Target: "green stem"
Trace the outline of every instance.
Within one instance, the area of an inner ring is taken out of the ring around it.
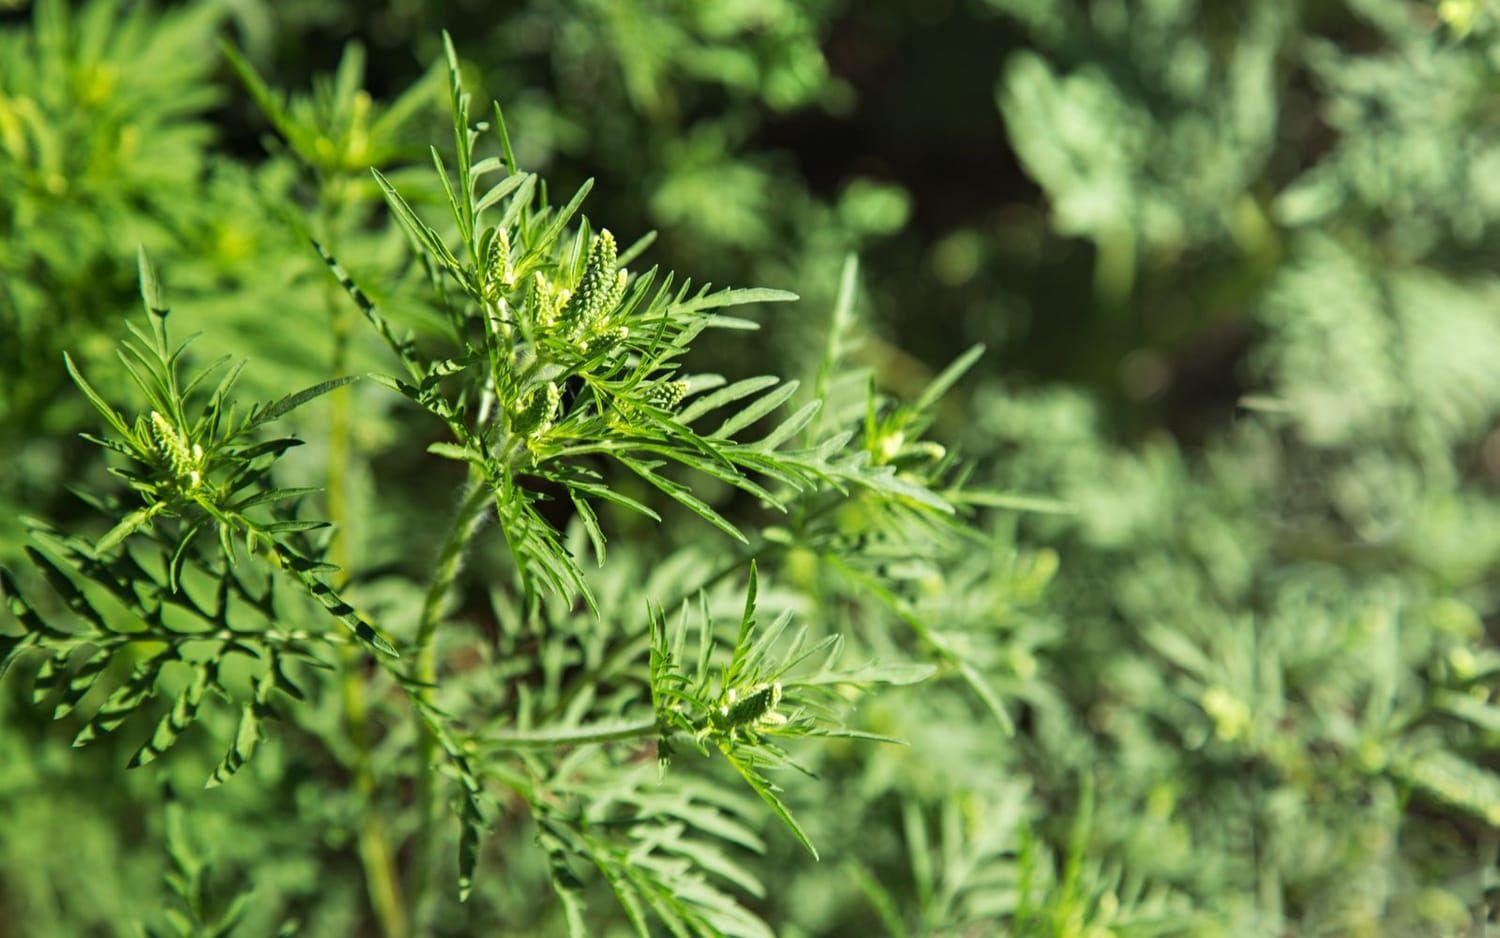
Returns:
[[[446,599],[460,568],[464,552],[480,526],[490,498],[490,490],[477,472],[471,470],[469,481],[463,498],[453,520],[447,540],[442,547],[432,581],[424,597],[414,644],[417,656],[417,675],[419,680],[430,683],[435,676],[434,667],[433,641]]]
[[[399,879],[395,871],[395,858],[388,842],[383,815],[375,806],[376,789],[369,761],[370,744],[365,686],[357,668],[365,656],[358,649],[348,648],[345,655],[344,679],[342,685],[346,724],[357,753],[354,769],[357,787],[366,803],[358,841],[358,849],[371,903],[383,934],[388,938],[404,938],[408,933]]]
[[[400,882],[382,814],[376,807],[376,787],[369,756],[371,748],[363,650],[352,646],[345,649],[342,663],[341,692],[346,726],[356,753],[353,769],[357,787],[366,801],[357,845],[373,910],[385,938],[404,938],[409,933]],[[353,560],[346,525],[349,516],[347,470],[350,457],[351,389],[346,385],[331,393],[327,493],[329,520],[335,525],[329,549],[330,559],[346,576]],[[351,333],[350,316],[331,284],[324,291],[333,346],[331,366],[335,375],[347,371]],[[332,224],[337,215],[337,198],[326,185],[320,206],[323,234],[334,251]]]
[[[438,558],[434,574],[423,600],[414,643],[416,691],[422,702],[430,702],[432,686],[436,679],[435,635],[449,594],[461,568],[463,556],[481,524],[490,499],[490,490],[479,473],[471,468],[468,484]],[[434,836],[439,804],[436,794],[434,763],[438,754],[438,741],[427,727],[419,722],[419,773],[416,799],[421,823],[416,836],[415,860],[407,887],[418,922],[424,920],[432,871],[436,868],[435,855],[437,844]]]

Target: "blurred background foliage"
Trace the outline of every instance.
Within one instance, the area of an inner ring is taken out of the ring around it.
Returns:
[[[810,867],[783,837],[744,860],[766,887],[746,900],[782,935],[1480,935],[1500,904],[1500,704],[1496,704],[1500,475],[1500,7],[1487,0],[1088,0],[532,0],[502,5],[437,0],[10,3],[0,17],[0,558],[19,555],[26,515],[81,516],[65,486],[103,469],[73,435],[93,425],[60,364],[64,347],[85,363],[109,357],[133,303],[135,246],[147,245],[203,336],[200,351],[248,356],[247,378],[270,393],[367,366],[379,350],[348,318],[298,225],[315,230],[407,325],[431,314],[403,299],[402,238],[384,224],[370,165],[420,194],[424,144],[444,118],[430,67],[448,28],[480,97],[503,101],[522,162],[565,190],[596,176],[590,211],[629,241],[654,229],[653,259],[712,282],[796,290],[750,340],[706,346],[703,360],[727,373],[815,374],[846,254],[861,256],[858,314],[844,345],[884,391],[909,396],[975,341],[989,350],[939,412],[934,432],[990,488],[1026,494],[991,513],[982,543],[889,557],[859,516],[840,517],[825,537],[854,539],[901,592],[873,598],[859,572],[802,544],[767,565],[776,601],[878,653],[900,621],[928,623],[1002,694],[1018,730],[1002,734],[959,681],[889,692],[864,707],[869,728],[910,740],[910,748],[825,748],[812,757],[822,780],[791,795],[825,860]],[[62,734],[7,689],[0,702],[0,935],[79,935],[209,926],[199,898],[171,899],[167,863],[211,897],[252,890],[235,934],[361,934],[371,922],[352,844],[364,798],[349,785],[330,703],[246,769],[247,783],[161,805],[163,785],[197,789],[191,757],[120,777],[123,742],[73,754]],[[356,388],[348,546],[372,609],[415,605],[381,570],[425,565],[438,535],[413,526],[459,477],[408,439],[425,432],[374,386]],[[434,912],[437,933],[551,934],[561,926],[529,828],[500,819],[493,866],[468,905]],[[688,534],[641,526],[601,596],[670,592],[701,550]],[[289,103],[275,128],[217,44],[223,38]],[[381,481],[420,474],[443,480],[425,505],[375,504]],[[484,622],[514,618],[487,590],[482,560],[469,575],[464,607]],[[327,321],[326,346],[293,339],[285,322]],[[327,458],[311,407],[304,473]],[[490,656],[526,647],[500,624]]]

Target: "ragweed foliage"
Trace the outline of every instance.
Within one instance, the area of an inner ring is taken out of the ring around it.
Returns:
[[[796,767],[784,746],[786,741],[807,737],[850,737],[896,742],[845,728],[838,715],[846,701],[840,692],[857,691],[878,683],[904,683],[924,680],[932,668],[914,667],[839,672],[834,666],[841,646],[837,634],[812,642],[805,628],[781,646],[792,615],[784,612],[771,626],[758,630],[756,620],[757,577],[753,565],[744,610],[728,660],[717,660],[712,623],[706,609],[701,610],[694,667],[689,671],[686,659],[687,606],[674,628],[659,611],[652,619],[651,690],[659,732],[658,757],[664,769],[670,759],[675,735],[685,735],[702,754],[715,747],[816,858],[817,849],[777,795],[778,789],[764,771]]]
[[[240,366],[219,359],[186,378],[181,373],[187,344],[170,345],[165,304],[155,272],[142,253],[139,272],[149,327],[122,344],[120,360],[137,387],[144,408],[130,420],[103,398],[68,361],[74,380],[105,420],[111,435],[91,439],[122,460],[109,468],[126,486],[125,494],[82,495],[115,523],[94,543],[40,525],[29,555],[76,622],[64,628],[41,603],[26,598],[10,574],[3,574],[5,599],[23,634],[3,639],[4,663],[31,652],[44,659],[33,679],[36,703],[57,694],[54,719],[71,714],[117,663],[130,665],[129,675],[98,707],[73,741],[78,747],[114,730],[147,706],[170,670],[188,671],[187,681],[131,760],[131,767],[147,764],[165,752],[196,719],[207,693],[244,701],[239,731],[208,784],[216,786],[238,770],[253,750],[277,693],[302,697],[284,667],[292,662],[322,666],[318,652],[343,640],[323,632],[281,628],[272,580],[237,568],[242,554],[288,581],[336,618],[354,639],[385,655],[395,650],[323,580],[335,568],[319,559],[304,534],[327,524],[290,517],[287,507],[313,490],[270,485],[270,468],[298,439],[264,437],[261,427],[350,379],[338,379],[241,411],[231,395]],[[248,693],[231,691],[226,662],[238,656],[257,661],[261,668]],[[194,581],[211,583],[207,597],[189,588]],[[205,382],[223,371],[212,392]]]
[[[158,760],[218,697],[239,706],[239,724],[207,784],[218,787],[241,770],[275,722],[325,696],[298,686],[299,674],[339,666],[350,734],[365,711],[349,702],[368,681],[406,702],[391,742],[416,793],[408,852],[418,858],[404,884],[392,876],[386,834],[366,818],[359,847],[377,917],[391,934],[428,912],[441,776],[452,779],[459,899],[474,892],[487,830],[517,814],[533,825],[565,922],[585,934],[592,882],[608,887],[637,933],[763,934],[769,930],[739,897],[764,892],[733,854],[765,847],[748,825],[754,803],[669,764],[673,751],[695,750],[727,765],[815,857],[812,839],[787,806],[782,778],[806,738],[889,739],[845,726],[847,703],[877,685],[915,683],[936,670],[925,664],[838,670],[839,635],[814,622],[789,636],[790,609],[760,628],[755,558],[817,543],[832,555],[862,522],[864,543],[924,553],[967,535],[955,507],[963,478],[939,446],[922,440],[934,404],[978,354],[963,358],[908,407],[865,391],[859,411],[824,414],[825,383],[839,364],[833,351],[811,400],[798,400],[800,384],[768,375],[737,380],[689,371],[684,360],[706,330],[752,331],[754,322],[722,313],[728,307],[796,299],[784,290],[700,288],[638,263],[650,238],[626,248],[578,214],[589,185],[556,207],[539,176],[519,168],[498,106],[491,124],[474,124],[451,47],[448,57],[456,168],[432,151],[449,218],[432,223],[377,169],[373,177],[412,248],[440,328],[419,338],[398,329],[319,242],[314,247],[398,364],[396,375],[374,375],[447,432],[428,452],[467,466],[458,507],[411,621],[376,626],[343,595],[351,574],[328,560],[330,524],[303,513],[311,488],[280,484],[278,463],[300,441],[264,433],[271,421],[354,380],[346,375],[244,410],[234,404],[239,367],[222,357],[190,370],[190,342],[173,345],[158,277],[142,255],[139,273],[149,328],[132,328],[118,356],[137,396],[133,412],[121,412],[67,359],[68,369],[107,427],[94,441],[107,451],[120,490],[88,498],[111,522],[94,542],[37,523],[31,560],[68,610],[64,616],[6,574],[3,593],[22,633],[4,637],[5,660],[37,655],[34,699],[58,698],[54,714],[63,718],[114,685],[78,735],[79,745],[117,729],[161,694],[172,698],[130,765]],[[674,505],[726,535],[723,566],[668,590],[632,588],[601,604],[581,552],[606,565],[606,507],[657,522]],[[449,599],[492,511],[517,585],[507,627],[533,644],[493,664],[513,685],[475,680],[438,655],[438,636],[484,648],[450,622]],[[355,63],[308,105],[285,105],[231,52],[236,67],[319,186],[346,185],[361,129]],[[173,926],[231,930],[237,915],[199,909],[204,874],[177,842],[173,882],[190,906]],[[733,643],[720,644],[709,594],[748,567],[749,585]],[[795,534],[730,520],[731,498],[788,516]],[[558,667],[580,640],[611,658],[562,680]],[[954,654],[921,622],[914,653],[954,666]],[[377,782],[364,754],[349,760],[362,796],[373,799]],[[844,509],[843,535],[823,535],[816,519]],[[686,637],[695,602],[697,644],[689,663]],[[873,563],[858,574],[879,587],[885,576]],[[638,771],[653,749],[664,775]]]
[[[733,488],[783,511],[787,496],[811,490],[865,488],[942,513],[952,509],[938,494],[906,482],[867,453],[845,453],[848,433],[805,442],[796,439],[823,405],[811,400],[757,438],[745,434],[796,394],[798,385],[768,375],[727,382],[722,376],[685,373],[680,359],[707,328],[748,329],[753,323],[714,312],[729,306],[795,300],[792,294],[771,289],[696,289],[652,268],[634,274],[627,267],[649,244],[645,240],[621,252],[613,235],[584,221],[568,230],[592,184],[587,182],[561,208],[547,204],[537,176],[519,169],[499,107],[491,125],[471,126],[470,105],[450,46],[450,85],[457,166],[452,175],[436,149],[432,154],[458,239],[452,245],[378,172],[393,213],[422,255],[448,319],[448,347],[433,354],[395,331],[355,282],[325,253],[333,272],[401,361],[405,375],[376,377],[442,421],[452,436],[431,451],[469,464],[478,482],[489,489],[519,574],[525,583],[591,599],[580,569],[541,510],[545,482],[566,495],[585,524],[601,562],[606,542],[594,505],[606,501],[657,520],[657,511],[608,485],[598,467],[602,462],[627,471],[736,540],[747,541],[737,526],[667,470],[676,466]],[[500,154],[476,160],[476,145],[485,130],[499,138]]]

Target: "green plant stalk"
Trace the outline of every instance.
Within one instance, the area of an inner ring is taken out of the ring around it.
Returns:
[[[442,548],[420,612],[414,644],[416,691],[422,703],[430,702],[432,687],[436,681],[435,635],[449,593],[461,567],[464,554],[478,530],[491,496],[491,491],[482,473],[470,465],[465,491]],[[439,812],[433,767],[439,745],[426,723],[418,714],[417,729],[421,770],[418,779],[419,826],[416,835],[416,858],[408,883],[415,921],[425,921],[438,842],[434,834]],[[487,384],[482,396],[475,427],[479,430],[492,419],[496,401],[492,385]]]
[[[471,469],[463,498],[453,520],[448,537],[441,550],[432,581],[424,597],[414,644],[418,679],[430,683],[435,676],[435,661],[433,643],[445,602],[462,564],[463,555],[478,530],[490,500],[490,491],[477,471]]]
[[[482,523],[490,498],[490,491],[480,474],[471,467],[464,494],[438,558],[433,577],[424,597],[414,643],[416,691],[424,701],[429,701],[436,674],[435,636],[448,595],[462,566],[463,556]],[[420,821],[416,836],[415,861],[407,887],[416,921],[424,920],[425,903],[431,892],[430,887],[438,840],[434,835],[439,809],[433,767],[439,745],[427,726],[418,719],[420,772],[419,770],[417,799]]]
[[[370,746],[364,682],[358,671],[348,662],[351,657],[358,663],[363,653],[351,647],[345,654],[345,677],[342,684],[346,723],[358,754],[355,766],[356,783],[366,803],[357,844],[371,902],[383,934],[388,938],[404,938],[408,933],[399,877],[395,873],[395,858],[390,847],[383,816],[375,807],[375,785],[368,758]]]
[[[366,802],[358,840],[359,852],[371,904],[385,938],[404,938],[409,933],[401,885],[381,812],[376,809],[376,786],[369,762],[370,740],[367,696],[362,666],[365,657],[360,649],[351,646],[344,651],[341,684],[345,721],[356,750],[354,770],[356,783]],[[349,516],[347,470],[350,457],[351,390],[346,386],[331,393],[327,491],[328,513],[334,528],[329,550],[331,561],[343,571],[350,570],[352,561],[346,523]],[[333,345],[331,367],[335,375],[347,371],[352,325],[349,314],[333,286],[325,286],[325,299]],[[331,236],[339,197],[325,195],[319,202],[324,233]]]

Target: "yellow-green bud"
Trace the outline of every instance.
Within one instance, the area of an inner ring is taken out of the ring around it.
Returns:
[[[190,444],[184,435],[160,413],[153,410],[150,417],[150,427],[152,438],[160,455],[164,458],[172,475],[181,483],[194,488],[202,482],[201,470],[203,451],[199,444]]]
[[[513,283],[511,268],[511,252],[508,234],[504,229],[499,229],[490,240],[486,248],[484,261],[485,271],[485,295],[492,299],[498,295],[502,289],[511,287]]]
[[[594,334],[585,339],[582,344],[582,348],[585,353],[592,354],[611,348],[624,341],[629,335],[629,328],[621,325]]]
[[[537,271],[533,276],[532,288],[527,297],[527,313],[534,325],[543,329],[549,329],[558,323],[561,311],[570,298],[570,291],[560,288],[541,273]]]
[[[647,402],[657,407],[667,410],[675,408],[682,400],[686,394],[688,387],[687,382],[682,380],[657,383],[649,388],[645,395]]]
[[[779,681],[756,689],[743,698],[739,698],[736,692],[731,689],[719,711],[725,724],[731,728],[758,722],[774,724],[784,722],[784,718],[775,711],[782,697],[782,687]]]
[[[875,463],[884,464],[889,462],[899,454],[905,443],[905,434],[899,430],[881,435],[875,442]]]
[[[618,292],[623,290],[616,268],[617,248],[613,235],[605,228],[594,238],[585,264],[585,268],[576,288],[562,310],[561,319],[570,330],[595,325],[611,308],[611,299],[618,300]]]
[[[1206,713],[1215,723],[1215,735],[1224,742],[1232,741],[1241,736],[1250,728],[1252,716],[1249,707],[1224,688],[1215,686],[1205,690],[1201,696],[1200,703]]]

